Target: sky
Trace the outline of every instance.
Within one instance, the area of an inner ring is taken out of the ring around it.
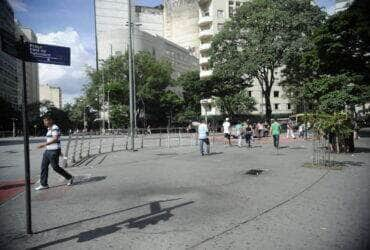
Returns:
[[[94,67],[95,63],[94,12],[93,7],[93,0],[8,0],[14,10],[16,19],[20,21],[22,25],[31,28],[36,33],[39,43],[50,44],[71,47],[71,66],[64,66],[43,64],[39,64],[39,72],[40,84],[49,84],[61,87],[63,95],[63,104],[71,102],[77,97],[81,95],[83,86],[89,82],[85,72],[88,67]],[[317,4],[329,13],[333,13],[335,0],[316,0]],[[163,0],[134,0],[137,5],[155,6],[161,4]]]

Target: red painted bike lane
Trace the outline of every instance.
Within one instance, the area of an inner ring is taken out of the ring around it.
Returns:
[[[25,183],[24,179],[17,179],[19,180],[0,181],[0,204],[2,204],[14,197],[18,194],[24,191],[25,187]],[[36,182],[31,180],[31,184],[33,184]]]

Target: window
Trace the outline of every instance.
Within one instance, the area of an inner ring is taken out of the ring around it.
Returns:
[[[252,91],[248,91],[248,96],[251,97],[252,97]]]
[[[207,10],[205,11],[203,11],[202,14],[204,17],[208,17],[209,15],[209,11]]]
[[[224,11],[222,10],[217,10],[217,18],[223,18],[224,16]]]
[[[224,25],[223,23],[218,23],[217,26],[218,31],[221,31],[223,29]]]
[[[277,98],[279,97],[279,91],[274,91],[274,97]]]
[[[291,104],[289,102],[287,105],[287,109],[290,110],[291,108]]]
[[[275,110],[279,110],[279,104],[275,104],[274,106]]]

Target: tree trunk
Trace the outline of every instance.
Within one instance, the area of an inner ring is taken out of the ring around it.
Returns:
[[[271,106],[270,93],[271,91],[270,90],[266,90],[264,93],[265,102],[266,116],[266,120],[268,124],[271,124],[272,109]]]

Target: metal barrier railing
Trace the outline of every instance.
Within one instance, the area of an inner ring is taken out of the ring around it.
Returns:
[[[330,146],[328,139],[321,135],[317,133],[315,133],[313,137],[313,158],[312,156],[313,162],[311,163],[315,166],[325,166],[330,167],[334,166],[334,161]]]
[[[127,150],[131,150],[129,130],[109,130],[106,134],[101,134],[94,132],[89,132],[73,133],[69,134],[65,149],[64,148],[63,167],[67,167],[75,165],[93,156],[107,153]],[[137,129],[134,140],[135,144],[135,149],[152,148],[168,148],[184,146],[194,146],[198,145],[197,133],[194,129],[190,130],[186,128],[178,127],[180,128],[173,128]],[[210,131],[210,137],[211,143],[215,144],[215,131]]]

